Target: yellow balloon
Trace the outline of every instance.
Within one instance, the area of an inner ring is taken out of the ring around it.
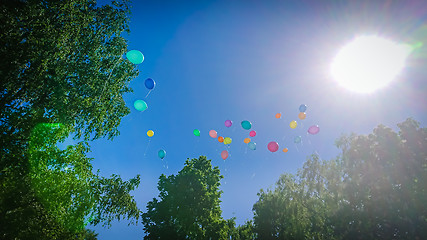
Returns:
[[[150,137],[152,137],[154,135],[154,131],[150,130],[147,131],[147,136]]]
[[[231,144],[232,140],[230,137],[225,137],[224,140],[224,144]]]
[[[245,138],[244,141],[244,143],[248,143],[252,140],[249,138]]]
[[[295,121],[291,121],[290,123],[290,127],[293,129],[295,129],[297,126],[297,122]]]

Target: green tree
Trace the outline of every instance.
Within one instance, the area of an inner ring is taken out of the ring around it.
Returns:
[[[147,212],[142,214],[142,221],[146,235],[143,239],[226,239],[227,235],[227,222],[221,217],[220,200],[221,192],[219,189],[221,176],[218,167],[212,168],[211,161],[204,156],[200,156],[198,159],[186,160],[184,168],[176,175],[171,175],[167,177],[163,175],[160,176],[158,186],[159,192],[159,199],[155,198],[147,204]]]
[[[109,224],[112,220],[124,217],[138,219],[140,214],[133,199],[129,194],[139,183],[139,177],[124,182],[117,176],[104,178],[92,173],[91,159],[86,157],[89,147],[89,141],[104,137],[111,139],[119,134],[117,128],[122,117],[130,112],[123,99],[123,94],[131,92],[128,83],[139,74],[134,65],[123,59],[127,44],[122,34],[128,32],[129,10],[128,1],[113,1],[111,5],[97,6],[95,0],[65,0],[61,1],[45,0],[12,0],[0,2],[0,54],[0,130],[0,238],[11,239],[80,239],[88,232],[83,230],[85,222]],[[55,144],[70,135],[74,135],[81,142],[62,151]]]
[[[417,122],[408,118],[405,122],[398,124],[399,132],[395,132],[390,128],[380,125],[370,135],[352,135],[348,137],[343,137],[336,143],[342,150],[341,160],[343,167],[343,177],[342,186],[344,203],[335,216],[335,231],[342,237],[348,239],[423,239],[427,237],[427,194],[425,186],[427,186],[427,128],[421,128]]]
[[[249,240],[256,239],[256,236],[253,229],[253,222],[251,221],[247,221],[242,225],[240,225],[236,227],[235,217],[232,218],[227,220],[228,232],[228,238],[226,239],[239,240]]]
[[[254,231],[260,239],[423,239],[427,237],[427,211],[425,207],[427,200],[427,194],[425,188],[427,184],[427,128],[419,128],[419,122],[409,119],[398,125],[399,129],[398,134],[391,129],[381,125],[374,129],[373,133],[366,136],[353,134],[348,137],[344,136],[337,141],[337,145],[343,152],[338,158],[333,160],[321,161],[316,154],[307,160],[296,176],[285,174],[281,176],[274,190],[260,191],[258,201],[254,205]]]

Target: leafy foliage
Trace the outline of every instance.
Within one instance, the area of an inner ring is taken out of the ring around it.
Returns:
[[[122,95],[132,91],[128,86],[129,82],[139,74],[134,65],[122,58],[127,46],[122,34],[128,32],[129,11],[128,0],[113,1],[111,5],[97,6],[95,0],[67,0],[61,1],[11,0],[0,2],[0,54],[0,139],[0,220],[1,238],[12,239],[77,239],[97,236],[84,229],[85,222],[110,224],[113,219],[129,218],[138,220],[140,213],[130,193],[140,182],[139,176],[126,182],[114,174],[111,178],[100,177],[92,172],[92,159],[86,157],[89,147],[89,141],[104,137],[111,139],[119,134],[117,129],[123,116],[129,113]],[[55,144],[73,134],[80,142],[61,151]]]
[[[347,137],[343,137],[337,141],[337,145],[342,151],[342,155],[335,160],[322,161],[315,155],[308,159],[296,176],[285,174],[281,176],[274,190],[260,191],[258,200],[254,205],[254,231],[258,239],[404,239],[424,239],[427,235],[427,212],[425,205],[427,198],[425,187],[427,183],[427,129],[419,127],[419,123],[409,119],[398,125],[400,130],[397,134],[391,129],[381,125],[374,129],[373,133],[366,136],[353,134]]]
[[[186,160],[184,168],[176,175],[171,175],[167,177],[164,175],[160,175],[158,186],[159,192],[159,199],[155,198],[147,204],[147,212],[142,214],[142,220],[146,234],[145,239],[226,239],[227,235],[227,222],[221,218],[220,201],[221,192],[219,188],[221,176],[218,167],[212,168],[211,162],[201,155],[198,159]]]

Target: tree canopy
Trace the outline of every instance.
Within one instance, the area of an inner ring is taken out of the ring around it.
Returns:
[[[227,222],[221,217],[220,200],[221,192],[219,189],[221,176],[218,167],[212,168],[211,161],[204,156],[195,159],[187,160],[183,169],[176,175],[165,176],[161,175],[158,183],[159,197],[154,199],[147,204],[147,211],[142,214],[142,221],[146,235],[144,239],[227,239]]]
[[[253,205],[254,217],[254,231],[258,239],[424,239],[427,235],[427,193],[425,187],[427,183],[427,128],[421,128],[416,121],[409,119],[402,123],[398,124],[399,132],[395,132],[390,128],[380,125],[370,135],[357,135],[343,136],[337,142],[337,146],[342,150],[342,154],[336,159],[330,160],[321,160],[316,154],[310,157],[296,176],[289,174],[282,175],[273,190],[261,190],[258,195],[260,199]]]
[[[109,225],[113,219],[129,218],[138,220],[140,213],[133,198],[129,193],[137,187],[140,180],[138,176],[126,182],[116,175],[106,179],[93,172],[91,159],[85,156],[90,149],[89,141],[104,137],[111,139],[119,134],[117,129],[123,116],[130,112],[123,99],[123,94],[133,91],[128,86],[129,82],[139,74],[135,66],[123,58],[127,45],[124,33],[129,32],[129,4],[127,0],[115,1],[108,5],[97,6],[95,0],[67,0],[63,1],[11,0],[0,3],[0,71],[0,220],[1,238],[12,239],[75,239],[87,237],[90,232],[82,230],[87,223]],[[57,143],[72,135],[79,143],[62,150],[58,148]]]

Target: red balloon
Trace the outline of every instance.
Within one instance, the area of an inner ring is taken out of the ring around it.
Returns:
[[[268,144],[268,150],[270,150],[272,152],[276,152],[279,148],[279,146],[277,142],[273,141],[269,143]]]
[[[227,157],[228,159],[228,151],[224,150],[221,152],[221,156],[224,161]]]

